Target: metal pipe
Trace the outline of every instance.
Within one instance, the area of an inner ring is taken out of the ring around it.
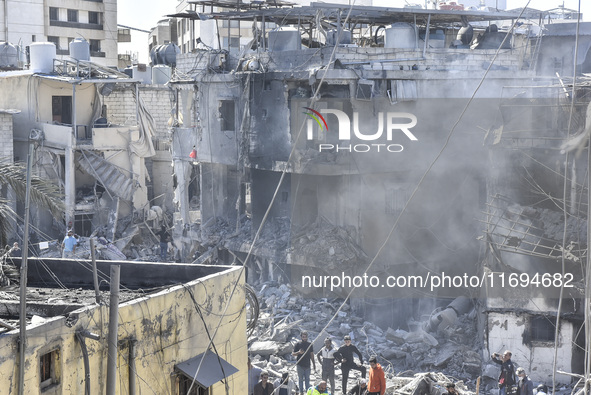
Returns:
[[[136,351],[136,346],[137,340],[133,339],[129,339],[129,361],[128,365],[129,369],[129,395],[136,395],[136,382],[135,378],[136,374],[136,367],[135,363]]]
[[[91,259],[92,265],[93,276],[93,280],[95,292],[95,299],[97,304],[101,304],[101,299],[99,290],[98,277],[95,252],[94,238],[90,238]]]
[[[426,27],[424,44],[423,53],[423,58],[425,58],[428,45],[429,36],[430,30],[430,24],[431,14],[428,14],[428,17]]]
[[[4,4],[5,30],[5,41],[8,42],[9,42],[8,31],[9,33],[8,26],[8,0],[4,0]]]
[[[108,337],[108,350],[106,395],[116,395],[117,371],[117,360],[118,346],[117,342],[118,326],[119,283],[120,279],[120,266],[112,264],[110,272],[110,299],[109,314]]]
[[[27,275],[28,251],[29,217],[29,211],[31,183],[31,175],[34,151],[34,143],[29,142],[29,151],[27,159],[26,187],[25,204],[24,229],[22,252],[21,274],[20,283],[20,306],[19,323],[20,327],[19,346],[19,366],[18,389],[18,395],[24,395],[25,352],[26,346],[26,297]]]
[[[88,352],[85,342],[85,338],[81,332],[76,332],[76,337],[80,344],[83,356],[84,369],[85,387],[85,395],[90,395],[90,370]]]

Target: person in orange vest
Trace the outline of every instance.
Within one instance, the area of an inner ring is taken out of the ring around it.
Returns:
[[[369,395],[384,395],[386,388],[386,383],[384,371],[379,363],[378,364],[376,356],[372,356],[369,360],[370,367],[369,374],[369,381],[368,383]]]

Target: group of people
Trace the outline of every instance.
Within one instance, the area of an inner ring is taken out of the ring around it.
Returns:
[[[335,366],[340,364],[342,375],[342,395],[384,395],[386,388],[385,374],[375,355],[369,358],[369,371],[363,364],[363,356],[356,346],[352,345],[350,336],[343,336],[344,344],[338,349],[334,347],[330,338],[326,338],[323,347],[314,355],[313,345],[308,340],[308,335],[307,331],[301,331],[301,340],[294,347],[292,355],[297,358],[296,364],[298,377],[298,385],[289,378],[289,374],[285,372],[273,383],[268,382],[269,374],[265,371],[252,366],[248,359],[249,395],[290,395],[294,393],[304,395],[336,394],[335,379]],[[534,395],[534,383],[527,375],[524,368],[515,366],[511,360],[512,352],[507,350],[501,355],[497,353],[492,354],[492,361],[500,365],[501,369],[498,380],[499,395]],[[316,358],[320,364],[322,380],[315,385],[310,385],[310,379],[312,368],[316,371]],[[347,392],[350,370],[358,370],[362,376],[351,390]],[[546,395],[549,389],[543,384],[539,384],[537,388],[537,395]],[[448,394],[458,394],[454,384],[450,382],[445,385]],[[354,355],[358,355],[359,363],[354,360]],[[329,383],[331,392],[327,391]],[[369,379],[365,380],[368,372]]]
[[[492,353],[492,361],[502,366],[498,380],[499,391],[500,395],[533,395],[534,385],[532,380],[527,375],[524,368],[520,367],[516,368],[514,364],[511,360],[512,355],[511,351],[507,350],[501,355],[497,353]],[[537,395],[546,395],[548,391],[547,387],[542,383],[537,386]]]
[[[268,373],[252,366],[249,359],[249,394],[260,395],[290,395],[294,392],[304,395],[336,394],[335,379],[335,367],[340,364],[342,375],[342,393],[349,395],[384,395],[386,388],[385,374],[375,356],[369,357],[369,380],[365,380],[368,370],[363,364],[363,356],[357,347],[353,345],[349,336],[343,338],[344,344],[339,348],[334,347],[330,338],[326,338],[323,347],[314,355],[313,345],[308,341],[308,335],[307,331],[301,331],[301,341],[295,344],[292,356],[297,358],[296,363],[298,379],[298,385],[291,381],[288,374],[284,372],[281,379],[277,379],[274,384],[268,381]],[[316,371],[316,360],[320,363],[322,380],[315,385],[311,385],[310,380],[312,368]],[[361,377],[351,390],[347,392],[350,370],[356,370],[361,372]],[[359,364],[355,360],[355,354],[359,358]],[[328,384],[330,384],[330,392],[328,392]]]

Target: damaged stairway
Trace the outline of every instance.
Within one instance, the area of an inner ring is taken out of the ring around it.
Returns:
[[[94,177],[104,186],[111,197],[115,196],[125,200],[132,200],[133,195],[135,188],[135,183],[132,177],[127,171],[109,162],[100,156],[90,151],[81,150],[82,156],[79,163],[84,170]]]

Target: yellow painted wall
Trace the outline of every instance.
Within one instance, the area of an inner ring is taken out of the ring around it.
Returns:
[[[231,395],[242,395],[247,385],[247,350],[244,281],[244,274],[236,267],[174,288],[119,305],[118,343],[133,338],[137,340],[136,375],[137,394],[172,394],[172,375],[175,365],[190,359],[205,351],[208,344],[208,337],[205,330],[206,325],[212,337],[221,319],[214,343],[220,356],[240,370],[228,379]],[[85,308],[71,314],[69,319],[58,317],[39,325],[27,327],[25,394],[39,394],[39,356],[56,348],[60,349],[61,380],[54,393],[67,394],[84,394],[84,367],[81,348],[75,337],[75,331],[86,330],[101,335],[100,341],[86,339],[90,363],[91,393],[105,394],[107,368],[108,306]],[[4,383],[2,394],[17,394],[18,361],[17,330],[0,337],[0,382]],[[128,394],[128,348],[120,348],[118,356],[117,394]],[[213,386],[212,395],[225,394],[225,386],[220,382]],[[231,299],[226,314],[222,315],[236,280],[238,284]],[[196,310],[190,291],[192,292],[205,320],[205,325]]]

